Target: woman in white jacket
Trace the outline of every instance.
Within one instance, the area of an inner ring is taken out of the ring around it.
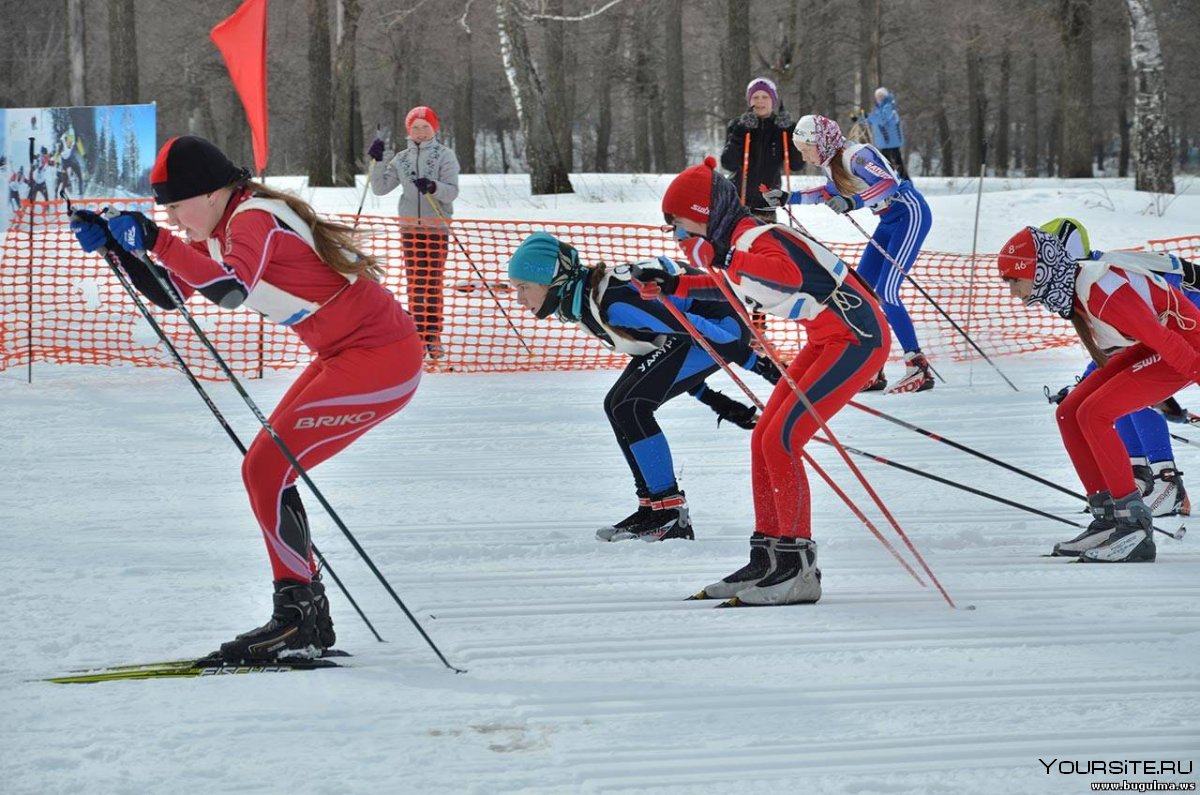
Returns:
[[[444,268],[448,247],[448,224],[453,212],[453,201],[458,195],[459,162],[454,152],[436,138],[440,122],[435,112],[427,106],[418,106],[408,112],[405,122],[408,147],[396,154],[381,138],[374,139],[367,154],[381,165],[372,169],[371,188],[376,195],[384,195],[401,186],[398,215],[405,220],[401,240],[406,266],[406,279],[408,286],[408,308],[415,321],[429,358],[436,360],[441,357],[442,300]]]

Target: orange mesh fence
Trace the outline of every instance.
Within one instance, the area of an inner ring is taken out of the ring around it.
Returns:
[[[384,283],[408,306],[423,333],[439,342],[441,358],[428,360],[428,369],[479,372],[623,367],[628,358],[608,351],[592,338],[553,319],[538,320],[516,304],[506,280],[506,262],[517,245],[532,231],[548,231],[578,248],[583,262],[625,263],[661,254],[680,255],[672,237],[657,225],[574,222],[453,221],[446,231],[416,230],[410,222],[392,217],[364,216],[356,220],[367,251],[383,258],[389,272]],[[0,370],[32,362],[172,366],[167,352],[100,257],[80,252],[68,227],[62,202],[27,204],[13,220],[0,253]],[[1074,344],[1070,324],[1047,313],[1027,309],[1008,295],[1007,289],[994,275],[994,255],[979,255],[974,280],[970,255],[923,251],[912,272],[923,288],[990,356]],[[250,376],[306,363],[311,357],[291,332],[247,311],[224,311],[200,299],[188,306],[236,374]],[[917,290],[907,281],[901,291],[925,351],[933,357],[967,358],[977,355]],[[151,311],[198,376],[217,377],[220,372],[178,314],[151,306]],[[803,343],[803,331],[796,323],[767,317],[767,333],[788,356]],[[1200,237],[1150,241],[1152,248],[1193,256],[1200,247]],[[852,264],[858,261],[864,245],[832,244],[831,249]],[[133,205],[146,212],[145,201],[78,202],[81,207]],[[332,217],[353,226],[352,214]],[[155,208],[156,221],[166,223],[163,214]]]

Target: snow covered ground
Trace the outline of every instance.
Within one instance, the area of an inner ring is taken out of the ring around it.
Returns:
[[[337,592],[332,593],[340,646],[354,653],[347,670],[71,686],[38,681],[76,667],[193,656],[266,619],[270,572],[241,488],[236,450],[182,377],[171,371],[43,366],[1,373],[0,540],[5,576],[0,618],[10,637],[0,674],[0,791],[7,793],[287,792],[544,793],[595,792],[1084,793],[1092,782],[1197,782],[1197,775],[1072,773],[1097,760],[1195,763],[1199,755],[1200,541],[1159,539],[1159,560],[1150,566],[1083,566],[1041,556],[1074,529],[863,460],[860,464],[957,605],[918,585],[834,496],[815,484],[814,519],[826,594],[817,606],[722,611],[682,598],[743,564],[751,525],[748,433],[714,422],[708,409],[684,396],[659,412],[696,524],[695,542],[599,544],[591,533],[633,509],[630,479],[600,408],[612,372],[427,376],[409,408],[315,471],[314,479],[450,661],[469,672],[458,676],[443,667],[313,500],[307,499],[316,541],[388,643],[377,643]],[[948,382],[922,395],[867,396],[863,402],[1078,490],[1041,389],[1065,385],[1081,367],[1081,353],[1064,350],[997,360],[1021,391],[1013,392],[984,363],[936,363]],[[1176,199],[1164,217],[1138,214],[1149,200],[1118,181],[1073,183],[1021,181],[984,194],[979,250],[992,251],[1019,226],[1067,213],[1089,224],[1096,246],[1114,247],[1200,231],[1200,190]],[[846,444],[1076,520],[1080,501],[861,412],[847,408],[831,424]],[[574,197],[522,197],[523,178],[475,177],[458,206],[458,216],[654,221],[662,179],[584,175]],[[974,185],[924,184],[936,217],[930,248],[970,252]],[[211,394],[243,440],[255,433],[255,421],[227,384],[210,384]],[[293,377],[285,372],[245,383],[260,406],[272,407]],[[813,232],[853,241],[854,228],[824,211],[804,209]],[[870,504],[833,451],[812,451],[865,508]],[[323,209],[355,209],[359,196],[349,189],[315,194]],[[1200,472],[1198,451],[1180,444],[1179,466]],[[1196,410],[1200,391],[1192,387],[1180,400]],[[1200,429],[1172,427],[1200,445]]]

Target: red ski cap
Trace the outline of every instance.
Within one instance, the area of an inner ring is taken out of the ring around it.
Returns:
[[[1002,278],[1033,279],[1036,267],[1036,245],[1030,227],[1026,227],[1009,239],[1001,248],[998,258],[999,273]]]

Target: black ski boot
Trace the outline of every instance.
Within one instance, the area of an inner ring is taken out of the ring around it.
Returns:
[[[607,542],[620,539],[614,539],[615,535],[630,532],[634,533],[650,520],[654,512],[648,492],[644,493],[639,490],[638,497],[638,509],[627,517],[612,525],[600,528],[596,532],[595,536],[597,540]]]
[[[1062,556],[1077,557],[1087,550],[1105,543],[1112,535],[1117,525],[1114,514],[1114,502],[1109,492],[1106,491],[1087,496],[1089,508],[1094,518],[1087,528],[1073,539],[1055,544],[1051,556]]]
[[[741,604],[759,606],[801,604],[818,602],[822,594],[820,569],[816,567],[816,544],[810,538],[780,537],[774,543],[775,564],[771,572],[763,579],[736,594],[736,599]]]
[[[336,641],[336,635],[330,613],[329,603],[322,580],[320,572],[314,574],[310,587],[316,611],[315,626],[319,646],[324,649],[332,648]]]
[[[1120,563],[1125,562],[1153,562],[1156,557],[1156,548],[1153,538],[1153,519],[1150,509],[1143,501],[1139,493],[1135,491],[1114,502],[1115,529],[1104,543],[1084,551],[1080,556],[1080,562]]]
[[[275,581],[274,609],[271,619],[263,626],[240,635],[234,640],[221,645],[220,656],[226,660],[235,662],[273,660],[282,657],[319,657],[321,653],[316,627],[317,609],[312,588],[309,584],[292,580]]]
[[[777,538],[764,535],[756,532],[750,538],[750,554],[749,563],[745,566],[715,583],[705,587],[697,597],[703,599],[727,599],[752,586],[767,576],[774,566],[775,560],[774,548]]]
[[[612,535],[611,541],[618,541],[637,538],[650,542],[679,538],[689,540],[694,538],[688,509],[684,493],[674,488],[650,497],[652,513],[641,526]]]

